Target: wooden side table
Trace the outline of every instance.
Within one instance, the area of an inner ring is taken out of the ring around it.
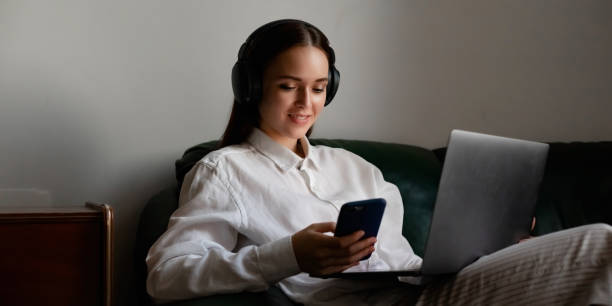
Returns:
[[[0,305],[90,305],[111,306],[112,292],[113,212],[109,205],[88,203],[83,207],[49,208],[0,208]]]

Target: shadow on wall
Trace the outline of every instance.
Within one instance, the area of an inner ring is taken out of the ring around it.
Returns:
[[[106,183],[110,192],[103,199],[115,208],[115,232],[114,299],[117,305],[136,305],[137,292],[136,288],[140,288],[141,284],[136,284],[134,260],[136,233],[141,212],[149,198],[167,186],[175,183],[173,172],[173,163],[176,156],[154,156],[144,155],[140,160],[126,161],[121,166],[120,173],[114,175],[115,179]]]
[[[103,98],[91,99],[77,90],[73,84],[67,85],[51,78],[33,77],[29,74],[21,79],[14,75],[8,83],[0,74],[0,89],[2,102],[0,106],[0,170],[0,207],[49,206],[81,206],[87,201],[107,203],[113,206],[115,214],[115,263],[114,292],[116,305],[130,305],[135,298],[133,280],[133,245],[139,214],[148,198],[164,187],[174,182],[173,162],[178,157],[162,152],[139,152],[141,144],[137,138],[129,134],[129,129],[122,135],[114,135],[116,125],[130,126],[128,122],[106,118],[98,112],[97,103],[104,103]],[[137,149],[122,147],[121,143],[127,143]]]
[[[0,189],[20,190],[21,198],[41,199],[36,193],[47,194],[43,203],[22,203],[22,205],[31,205],[44,204],[52,206],[80,205],[83,201],[83,196],[89,194],[94,187],[100,183],[96,176],[91,175],[91,170],[103,166],[104,161],[100,134],[95,125],[95,113],[86,109],[85,105],[77,96],[62,90],[50,80],[29,79],[16,81],[19,85],[3,90],[0,117],[0,143],[3,152],[0,158]],[[7,202],[1,204],[2,205],[17,204]],[[28,197],[28,189],[31,193]]]

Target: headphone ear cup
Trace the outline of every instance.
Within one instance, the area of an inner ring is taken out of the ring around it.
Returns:
[[[232,69],[232,87],[235,99],[239,104],[247,104],[254,103],[260,99],[262,94],[262,87],[260,78],[255,73],[249,69],[248,61],[240,60],[235,63]]]
[[[245,87],[248,83],[247,77],[244,65],[242,61],[237,61],[234,65],[232,69],[231,77],[232,81],[232,87],[235,99],[237,103],[242,104],[246,103],[245,100],[248,95],[248,91]],[[247,91],[247,94],[244,92]]]
[[[328,83],[326,89],[326,101],[324,105],[325,106],[326,106],[331,103],[331,102],[335,95],[339,87],[340,77],[340,73],[336,68],[334,65],[329,69],[328,78]]]

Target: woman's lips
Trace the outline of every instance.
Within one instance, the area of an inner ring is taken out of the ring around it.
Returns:
[[[310,115],[300,114],[291,114],[290,112],[289,117],[292,121],[296,123],[301,124],[308,122],[311,116]]]

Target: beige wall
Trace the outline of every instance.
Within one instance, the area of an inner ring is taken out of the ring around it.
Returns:
[[[120,305],[130,305],[133,300],[131,255],[138,215],[146,200],[155,192],[173,182],[173,162],[188,146],[220,136],[229,113],[231,97],[230,71],[241,43],[254,28],[270,20],[289,17],[305,19],[320,27],[327,34],[336,50],[342,81],[337,97],[320,118],[313,137],[365,139],[413,144],[431,148],[444,145],[451,128],[459,128],[541,141],[612,140],[612,11],[612,1],[352,1],[43,1],[1,0],[0,9],[0,206],[29,202],[44,205],[79,205],[88,199],[113,204],[116,214],[116,296]]]

